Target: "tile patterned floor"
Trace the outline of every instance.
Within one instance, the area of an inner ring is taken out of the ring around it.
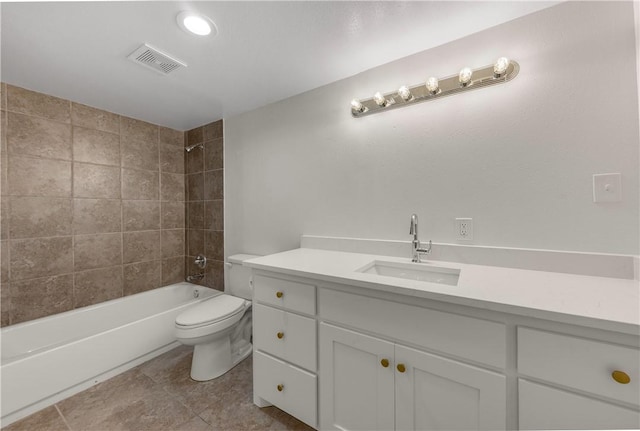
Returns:
[[[275,407],[259,408],[252,403],[252,361],[250,357],[221,377],[208,382],[194,382],[189,376],[193,348],[181,346],[128,371],[3,428],[2,431],[118,431],[122,430],[149,431],[278,430],[311,431],[311,428]]]

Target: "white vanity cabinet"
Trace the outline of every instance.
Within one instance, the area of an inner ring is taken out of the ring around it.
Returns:
[[[277,278],[256,275],[253,280],[254,286],[253,320],[254,368],[254,403],[261,407],[274,405],[313,427],[317,427],[317,380],[316,371],[317,347],[315,310],[316,294],[315,285]]]
[[[419,349],[424,348],[472,355],[474,350],[484,350],[484,344],[496,346],[494,353],[483,354],[483,360],[496,364],[504,364],[504,350],[505,335],[503,325],[415,306],[381,300],[328,289],[319,289],[319,355],[320,429],[353,430],[359,429],[376,430],[435,430],[504,429],[506,425],[506,379],[503,374],[467,364]],[[403,345],[403,341],[419,346],[414,348]],[[337,325],[345,325],[356,330],[343,328]],[[359,331],[368,331],[370,336]]]
[[[504,312],[486,309],[482,302],[465,305],[423,298],[397,290],[393,292],[339,280],[281,274],[276,271],[258,270],[254,272],[254,401],[258,406],[275,405],[315,428],[323,430],[369,430],[640,429],[640,337],[631,330],[619,332],[600,327],[590,321],[568,323],[554,320],[554,313],[532,316],[529,309],[515,307]]]
[[[595,340],[518,326],[518,362],[519,428],[525,430],[536,429],[640,429],[640,371],[640,354],[638,349]]]
[[[505,428],[505,377],[499,374],[353,331],[322,323],[320,327],[320,423],[321,429],[350,430],[460,430],[481,429],[492,430]]]

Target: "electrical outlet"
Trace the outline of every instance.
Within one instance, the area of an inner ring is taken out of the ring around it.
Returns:
[[[473,240],[473,218],[455,218],[455,225],[456,229],[455,233],[456,235],[456,239],[461,240]]]

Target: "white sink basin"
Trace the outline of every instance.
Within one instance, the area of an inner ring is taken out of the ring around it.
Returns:
[[[422,263],[405,263],[381,261],[376,260],[357,270],[357,272],[369,274],[374,274],[386,277],[390,277],[421,281],[456,286],[460,275],[460,270],[451,268],[440,267]]]

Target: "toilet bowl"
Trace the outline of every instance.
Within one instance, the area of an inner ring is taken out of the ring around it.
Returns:
[[[249,269],[241,266],[243,260],[258,257],[253,255],[235,255],[228,258],[230,271],[229,278],[229,293],[220,293],[202,302],[187,309],[176,317],[175,324],[175,335],[177,340],[184,345],[194,346],[194,350],[190,375],[193,380],[200,381],[205,381],[213,379],[227,372],[250,354],[252,350],[251,339],[251,273]]]

